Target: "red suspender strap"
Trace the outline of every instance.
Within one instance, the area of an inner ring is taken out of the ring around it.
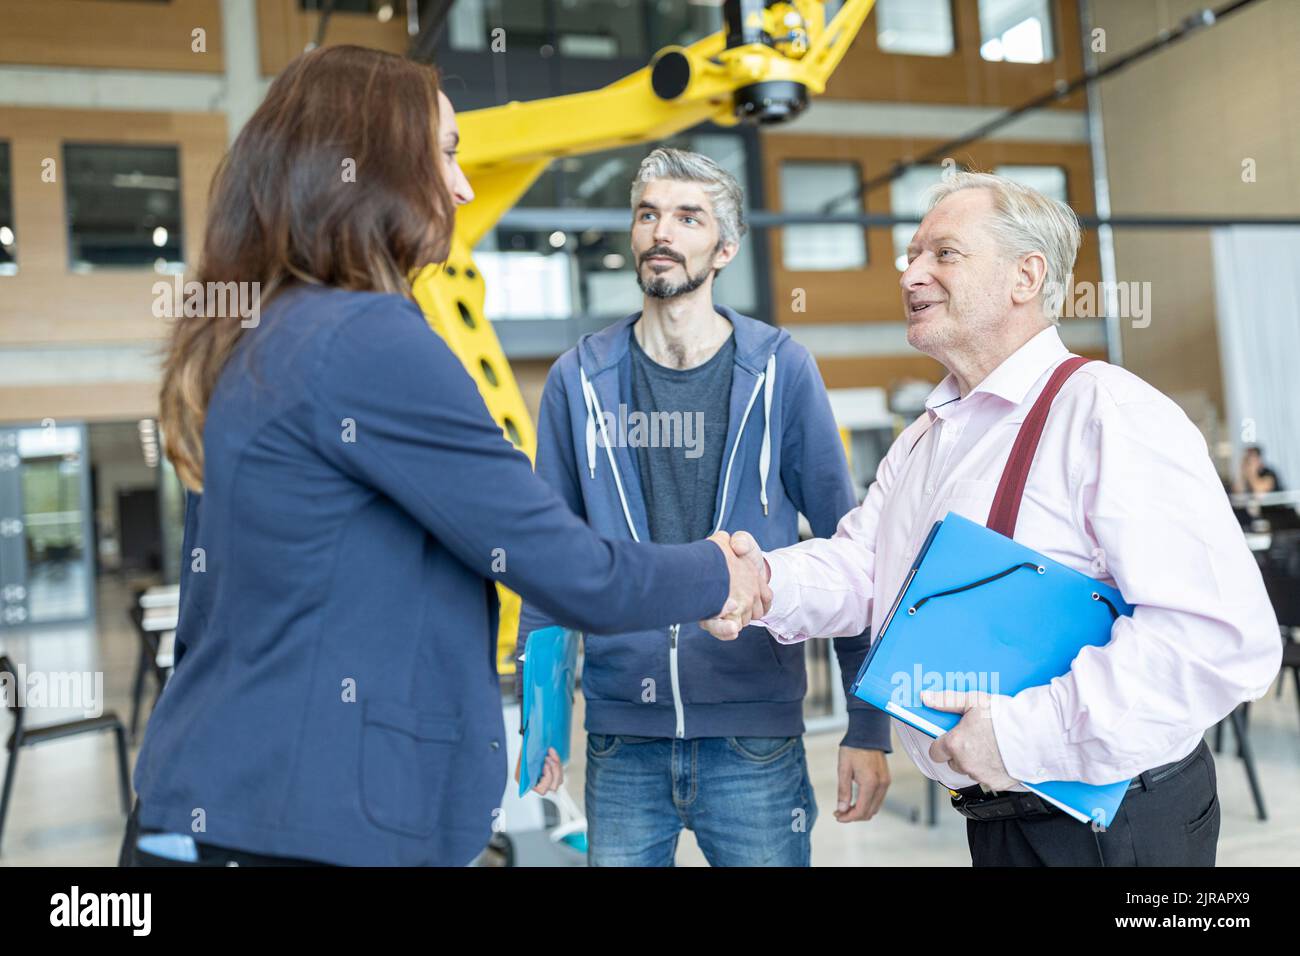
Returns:
[[[1074,356],[1061,363],[1054,371],[1021,426],[1000,480],[990,511],[987,527],[1013,539],[1027,477],[1054,398],[1069,377],[1079,368],[1092,359]]]

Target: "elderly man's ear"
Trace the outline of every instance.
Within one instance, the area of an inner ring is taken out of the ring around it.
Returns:
[[[1018,305],[1023,305],[1033,301],[1040,293],[1046,295],[1047,291],[1045,284],[1047,267],[1046,260],[1041,253],[1034,252],[1024,256],[1019,261],[1012,290],[1013,301]]]

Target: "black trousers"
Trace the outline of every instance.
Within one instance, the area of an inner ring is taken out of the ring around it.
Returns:
[[[193,863],[159,856],[140,850],[137,845],[138,838],[143,834],[158,831],[141,830],[139,823],[139,802],[137,801],[128,822],[119,856],[119,867],[270,866],[318,866],[329,865],[313,861],[260,854],[220,847],[196,841],[199,859]]]
[[[1177,774],[1146,786],[1144,782],[1127,793],[1110,826],[1102,831],[1062,813],[1031,820],[965,821],[973,866],[1214,866],[1220,827],[1220,810],[1214,761],[1208,745],[1202,741],[1196,758]]]

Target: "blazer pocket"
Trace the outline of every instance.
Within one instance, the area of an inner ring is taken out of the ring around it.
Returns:
[[[360,788],[363,811],[369,820],[378,827],[414,837],[430,837],[438,827],[453,761],[463,735],[463,723],[460,716],[452,712],[418,710],[407,705],[388,701],[370,701],[364,703],[360,750]]]

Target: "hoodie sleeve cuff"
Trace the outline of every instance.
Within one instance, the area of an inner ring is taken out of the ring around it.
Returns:
[[[870,706],[862,708],[850,710],[847,731],[839,746],[868,750],[877,750],[887,753],[891,752],[891,718],[884,712]]]

